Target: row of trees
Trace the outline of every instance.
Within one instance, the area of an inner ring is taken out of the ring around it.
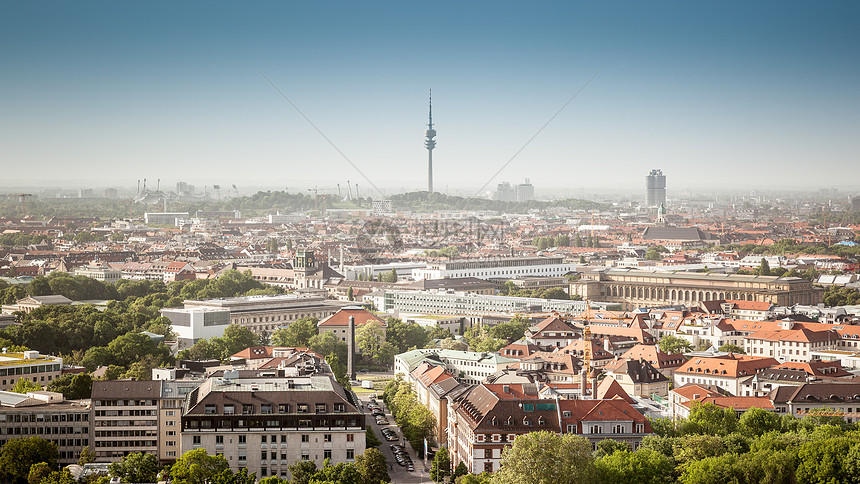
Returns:
[[[402,210],[408,210],[416,212],[432,212],[442,210],[491,210],[509,213],[524,213],[530,210],[545,210],[557,207],[567,208],[573,210],[601,210],[609,208],[609,205],[578,199],[567,199],[551,201],[543,201],[535,200],[520,202],[509,202],[480,198],[451,196],[438,192],[421,191],[400,194],[396,194],[391,197],[393,205]]]
[[[464,338],[471,349],[478,352],[496,352],[501,348],[522,338],[530,325],[530,320],[523,317],[517,316],[506,322],[500,323],[494,326],[482,325],[473,326],[464,333]]]
[[[834,286],[828,286],[825,291],[823,297],[824,305],[832,307],[832,306],[855,305],[860,304],[860,291],[851,288]]]
[[[570,236],[565,234],[566,235],[559,235],[554,237],[550,236],[546,237],[535,237],[533,240],[533,245],[537,247],[538,250],[545,250],[552,247],[566,247],[571,246],[571,240]],[[578,234],[576,234],[574,240],[580,245],[576,245],[576,247],[582,247],[582,241]]]
[[[575,295],[572,297],[561,287],[531,289],[524,289],[520,288],[510,281],[506,281],[500,288],[500,295],[507,296],[536,298],[547,299],[570,300],[580,300],[581,296]]]
[[[183,299],[222,297],[278,292],[278,288],[270,288],[254,280],[248,272],[227,271],[216,279],[172,282],[122,280],[113,286],[87,277],[59,273],[37,278],[25,289],[19,286],[10,286],[0,289],[4,302],[12,302],[27,295],[61,294],[74,300],[89,299],[112,299],[102,311],[91,305],[46,305],[27,313],[15,313],[19,324],[0,329],[0,344],[13,350],[34,349],[46,354],[61,355],[66,363],[84,365],[90,372],[103,365],[109,368],[106,376],[111,378],[130,377],[148,379],[152,368],[174,363],[167,347],[140,333],[146,331],[171,338],[170,320],[159,316],[163,307],[181,306]],[[234,327],[227,330],[224,337],[204,343],[182,356],[201,356],[221,359],[262,340],[245,328]]]
[[[820,255],[832,255],[842,257],[860,257],[860,246],[833,245],[829,245],[823,242],[819,242],[811,244],[798,243],[795,239],[785,238],[771,245],[747,244],[729,244],[710,248],[709,250],[716,251],[736,251],[748,254],[761,255],[819,254]]]
[[[109,477],[118,478],[125,483],[150,483],[168,479],[174,484],[376,484],[390,482],[385,456],[375,448],[369,448],[363,454],[356,456],[354,463],[332,465],[327,458],[322,468],[317,469],[315,461],[298,461],[288,467],[292,480],[285,480],[274,476],[259,479],[245,468],[233,473],[227,460],[221,455],[208,455],[205,449],[197,449],[186,452],[172,465],[164,467],[159,466],[158,459],[154,454],[142,453],[131,453],[118,462],[111,463],[108,468],[110,476],[103,476],[93,481],[99,484],[107,484]],[[66,469],[57,470],[58,451],[55,443],[36,437],[11,439],[0,450],[0,477],[3,481],[18,484],[73,484],[77,482]],[[86,447],[81,455],[80,464],[93,461],[94,454]]]
[[[399,376],[394,380],[390,381],[386,386],[382,398],[391,411],[398,425],[402,428],[404,436],[418,453],[420,458],[423,454],[423,440],[432,438],[433,429],[435,425],[435,417],[429,409],[418,402],[409,383]]]
[[[385,328],[378,322],[369,322],[359,327],[356,332],[356,345],[361,351],[361,364],[369,366],[384,367],[390,366],[394,355],[413,349],[426,347],[432,339],[443,339],[451,336],[449,331],[438,328],[425,328],[413,322],[407,322],[394,318],[387,318]],[[341,362],[346,361],[347,344],[329,332],[318,333],[317,318],[305,318],[291,323],[288,327],[276,330],[271,337],[271,344],[276,346],[307,347],[323,355],[335,354]]]

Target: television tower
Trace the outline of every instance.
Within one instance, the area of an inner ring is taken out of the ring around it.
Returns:
[[[432,152],[435,147],[436,143],[434,139],[436,132],[433,128],[432,117],[432,90],[430,91],[429,106],[429,115],[428,130],[425,131],[426,140],[425,141],[425,146],[428,151],[428,192],[433,193],[433,175],[432,156]]]

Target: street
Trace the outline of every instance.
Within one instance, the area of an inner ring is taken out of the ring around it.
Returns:
[[[363,410],[368,414],[368,418],[374,430],[375,435],[382,443],[379,449],[385,456],[389,466],[389,473],[392,483],[411,483],[432,482],[429,476],[430,462],[425,463],[423,460],[418,459],[416,452],[404,439],[402,431],[396,424],[388,408],[384,404],[381,399],[377,399],[379,405],[383,406],[386,418],[390,423],[387,425],[380,425],[376,424],[375,418],[370,415],[366,406],[370,399],[371,395],[358,395],[363,404]],[[415,471],[409,473],[405,467],[399,465],[396,461],[389,444],[405,444],[406,449],[413,461]],[[381,427],[387,427],[394,431],[400,439],[398,441],[390,442],[381,434]]]

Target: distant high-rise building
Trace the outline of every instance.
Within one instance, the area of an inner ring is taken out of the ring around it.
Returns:
[[[428,151],[428,192],[433,192],[433,177],[432,156],[432,152],[435,147],[436,143],[434,139],[436,132],[433,128],[432,117],[432,90],[430,94],[429,111],[428,130],[425,131],[425,146]]]
[[[519,202],[523,202],[527,201],[534,200],[534,186],[530,183],[530,179],[526,178],[524,183],[516,186],[516,200]]]
[[[652,170],[646,178],[646,203],[648,207],[657,207],[666,202],[666,177],[663,175],[662,170]]]
[[[509,182],[502,182],[497,185],[497,188],[493,196],[494,201],[495,200],[507,202],[513,202],[517,201],[517,193],[514,187],[513,188]]]
[[[852,203],[852,208],[850,208],[854,211],[860,211],[860,195],[859,195],[852,197],[851,201]]]
[[[194,185],[190,184],[186,182],[176,182],[176,193],[179,195],[189,196],[194,194],[195,189]]]
[[[104,190],[104,194],[105,198],[110,199],[114,199],[118,198],[118,190],[114,188],[107,188]]]

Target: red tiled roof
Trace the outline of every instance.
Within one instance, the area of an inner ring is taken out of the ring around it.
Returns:
[[[356,327],[361,326],[371,321],[378,321],[383,327],[387,326],[386,321],[363,308],[354,307],[347,307],[341,309],[337,312],[319,322],[318,327],[348,327],[350,315],[354,317]]]

